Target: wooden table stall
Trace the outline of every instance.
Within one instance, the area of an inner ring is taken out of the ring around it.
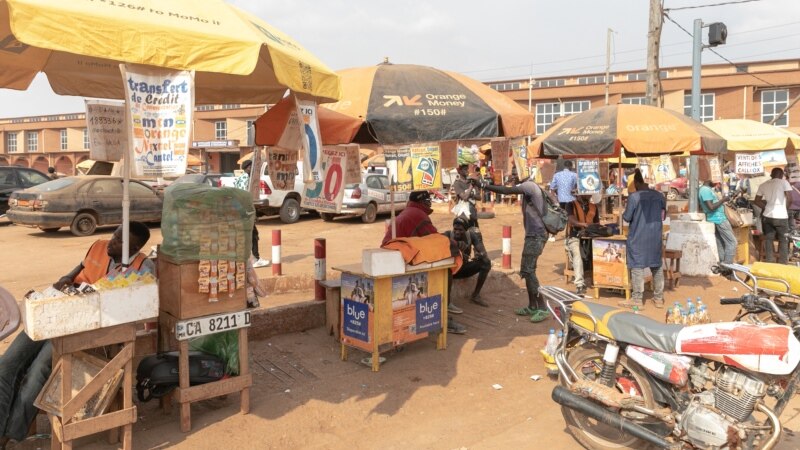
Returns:
[[[179,264],[162,254],[158,258],[160,308],[159,319],[159,351],[168,351],[177,348],[179,352],[179,385],[175,391],[162,399],[162,407],[169,409],[171,398],[175,398],[180,407],[181,431],[186,432],[191,431],[191,403],[233,393],[240,392],[240,413],[249,414],[249,390],[252,385],[252,376],[249,370],[248,329],[250,325],[250,312],[246,310],[246,298],[245,289],[235,289],[232,294],[220,293],[217,302],[209,302],[209,293],[198,293],[198,261]],[[239,350],[239,375],[196,386],[190,386],[189,373],[189,339],[237,329]]]
[[[378,371],[380,367],[380,354],[410,342],[426,338],[431,334],[437,335],[436,349],[446,349],[448,290],[448,272],[453,264],[431,268],[407,270],[403,273],[379,276],[372,276],[363,272],[361,263],[333,268],[341,273],[341,296],[339,329],[342,360],[347,360],[349,346],[370,353],[372,371]]]
[[[592,239],[592,274],[594,297],[599,299],[599,291],[601,288],[614,289],[624,290],[626,299],[630,299],[631,288],[628,269],[626,263],[627,251],[626,236],[622,235],[615,235],[607,237],[597,237]]]

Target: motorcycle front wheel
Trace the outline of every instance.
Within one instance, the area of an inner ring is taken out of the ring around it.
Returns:
[[[579,412],[562,406],[562,414],[566,422],[567,428],[572,436],[587,449],[596,450],[611,450],[630,449],[641,450],[651,448],[650,444],[627,434],[613,427],[597,421]],[[652,390],[642,369],[628,359],[621,351],[617,362],[616,373],[616,387],[620,392],[624,392],[643,397],[645,408],[655,408]],[[598,346],[591,344],[586,344],[572,350],[568,357],[568,363],[578,376],[588,380],[597,381],[601,374],[603,350]],[[621,415],[630,420],[641,424],[654,423],[658,421],[654,418],[631,411],[622,411]]]

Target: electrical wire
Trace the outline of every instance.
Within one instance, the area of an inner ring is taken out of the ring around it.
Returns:
[[[737,1],[730,1],[711,4],[700,5],[692,6],[679,7],[675,8],[662,9],[665,13],[668,11],[674,11],[692,9],[721,6],[728,5],[753,2],[762,1],[760,0],[739,0]]]

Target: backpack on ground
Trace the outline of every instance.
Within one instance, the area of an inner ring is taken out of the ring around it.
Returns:
[[[554,235],[562,231],[566,228],[568,221],[568,216],[565,210],[549,195],[544,192],[538,184],[535,183],[543,199],[543,208],[539,210],[540,216],[547,232]],[[529,199],[531,206],[534,206],[533,199]]]
[[[146,356],[137,367],[137,382],[136,387],[138,400],[145,403],[153,398],[160,398],[174,390],[179,385],[178,352],[169,352]],[[189,378],[191,386],[202,384],[222,379],[225,373],[225,364],[220,358],[204,352],[192,351],[189,355]]]

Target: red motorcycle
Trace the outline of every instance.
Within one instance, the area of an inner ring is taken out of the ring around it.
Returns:
[[[770,315],[772,323],[746,321],[692,325],[666,324],[641,315],[596,303],[587,302],[574,294],[557,287],[543,286],[540,291],[553,315],[562,326],[565,338],[555,353],[560,383],[552,392],[552,399],[560,405],[569,432],[583,447],[594,450],[663,448],[676,450],[690,448],[717,449],[771,449],[779,441],[782,428],[779,417],[800,384],[800,359],[799,320],[768,297],[750,293],[741,297],[720,299],[722,304],[739,304],[748,316]]]

